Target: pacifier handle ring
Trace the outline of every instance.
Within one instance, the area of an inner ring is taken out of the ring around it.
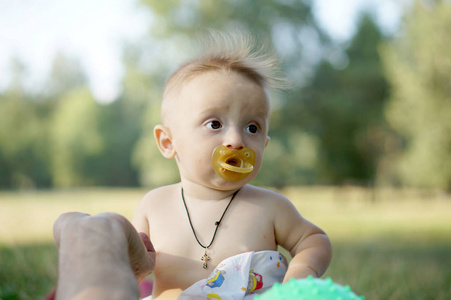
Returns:
[[[230,171],[240,173],[248,173],[252,172],[253,168],[253,166],[251,165],[248,167],[238,167],[227,164],[223,162],[220,162],[219,165],[223,168]]]

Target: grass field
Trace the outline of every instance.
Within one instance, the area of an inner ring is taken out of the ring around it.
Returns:
[[[304,216],[324,229],[331,239],[334,249],[333,261],[326,274],[338,283],[351,286],[353,290],[369,299],[451,299],[451,199],[449,195],[409,190],[384,190],[374,191],[352,187],[346,188],[315,187],[311,188],[291,188],[280,191],[290,198]],[[57,253],[52,240],[52,224],[59,214],[68,211],[81,211],[94,214],[105,211],[114,211],[131,218],[135,205],[146,191],[139,189],[86,189],[82,190],[26,192],[0,192],[0,299],[41,299],[52,289],[56,281]]]

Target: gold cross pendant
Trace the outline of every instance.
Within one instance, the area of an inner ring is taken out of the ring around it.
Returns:
[[[201,257],[201,261],[205,262],[203,264],[203,268],[206,269],[208,268],[208,260],[210,260],[210,258],[207,253],[207,249],[205,249],[205,254]]]

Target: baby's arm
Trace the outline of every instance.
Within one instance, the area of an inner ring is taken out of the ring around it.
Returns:
[[[289,250],[293,258],[288,267],[284,282],[292,278],[303,278],[309,275],[316,277],[320,277],[326,270],[331,260],[332,252],[330,241],[326,234],[319,228],[302,217],[292,203],[281,195],[277,202],[275,221],[276,242],[286,249]]]
[[[146,215],[147,209],[147,200],[145,196],[138,204],[136,208],[131,222],[134,227],[136,230],[140,235],[142,238],[142,234],[143,232],[146,236],[150,238],[148,221],[147,220],[147,213]],[[155,251],[152,245],[152,256],[151,258],[153,262],[153,266],[155,265],[155,261],[156,257]],[[143,237],[143,241],[146,242],[144,239]]]

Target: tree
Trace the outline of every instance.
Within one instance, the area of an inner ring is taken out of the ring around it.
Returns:
[[[103,151],[105,146],[99,128],[99,104],[96,103],[90,92],[85,88],[71,90],[59,101],[55,110],[52,122],[52,172],[53,182],[55,187],[67,187],[89,185],[94,185],[99,183],[96,173],[99,168],[99,158]]]
[[[177,176],[177,170],[173,162],[165,161],[161,156],[153,138],[153,128],[159,121],[159,116],[161,97],[161,91],[164,84],[165,76],[163,72],[157,72],[158,68],[153,64],[149,66],[147,63],[148,55],[152,56],[152,48],[148,51],[136,45],[129,45],[125,50],[123,58],[125,69],[125,74],[122,85],[122,93],[117,102],[118,107],[121,107],[121,115],[123,116],[121,129],[124,139],[128,141],[128,147],[121,141],[123,148],[127,147],[127,162],[135,177],[135,184],[139,183],[144,186],[153,187],[173,181]],[[158,58],[153,60],[158,66]]]
[[[53,105],[53,102],[57,101],[70,90],[87,86],[88,84],[87,78],[78,60],[72,58],[61,52],[56,54],[53,60],[49,76],[43,86],[43,90],[41,92],[40,90],[43,101],[50,102],[49,105]]]
[[[450,29],[451,25],[451,2],[438,0],[425,3],[417,0],[405,17],[403,27],[399,36],[394,42],[386,46],[383,53],[384,63],[388,79],[392,87],[390,99],[386,111],[388,121],[404,140],[404,147],[400,148],[395,155],[399,158],[394,168],[399,180],[406,185],[445,189],[451,189],[451,51]]]
[[[300,87],[293,92],[276,119],[276,130],[289,132],[285,137],[285,145],[289,145],[290,140],[296,131],[300,129],[304,132],[307,147],[315,147],[318,152],[314,165],[310,164],[306,174],[315,177],[315,183],[342,184],[350,181],[361,184],[370,184],[375,179],[378,163],[383,150],[382,146],[386,130],[383,110],[388,91],[388,87],[383,72],[381,59],[378,51],[380,43],[385,39],[369,14],[364,14],[361,18],[357,32],[345,52],[349,63],[342,69],[338,69],[325,58],[320,64],[310,83],[304,88]],[[303,151],[301,144],[298,151]]]
[[[48,127],[46,107],[36,100],[36,97],[27,92],[25,87],[26,77],[26,67],[19,61],[13,59],[12,70],[12,79],[8,87],[4,93],[0,94],[0,188],[25,188],[46,187],[50,185],[49,150],[49,136],[45,133]]]
[[[74,166],[82,167],[77,163],[83,159],[75,154],[78,146],[84,143],[77,144],[78,141],[83,141],[82,133],[69,143],[61,146],[81,124],[85,125],[83,122],[84,114],[76,115],[77,120],[73,120],[73,113],[77,113],[77,106],[71,104],[78,100],[68,100],[68,103],[61,104],[65,97],[70,98],[85,97],[85,94],[73,91],[86,85],[86,79],[77,62],[59,53],[53,63],[52,71],[42,90],[37,90],[26,85],[27,78],[26,67],[17,60],[13,60],[11,75],[12,80],[4,93],[0,95],[0,164],[0,188],[21,188],[48,187],[52,186],[52,180],[60,186],[67,186],[82,182],[81,178],[89,179],[91,177],[77,174],[79,180],[69,179],[67,173],[73,172]],[[88,127],[84,129],[89,139],[92,134]],[[63,116],[54,116],[63,111]],[[90,112],[85,111],[86,115],[90,117]],[[71,161],[72,157],[79,161]],[[69,106],[67,110],[62,107]],[[56,140],[56,145],[52,144]]]

